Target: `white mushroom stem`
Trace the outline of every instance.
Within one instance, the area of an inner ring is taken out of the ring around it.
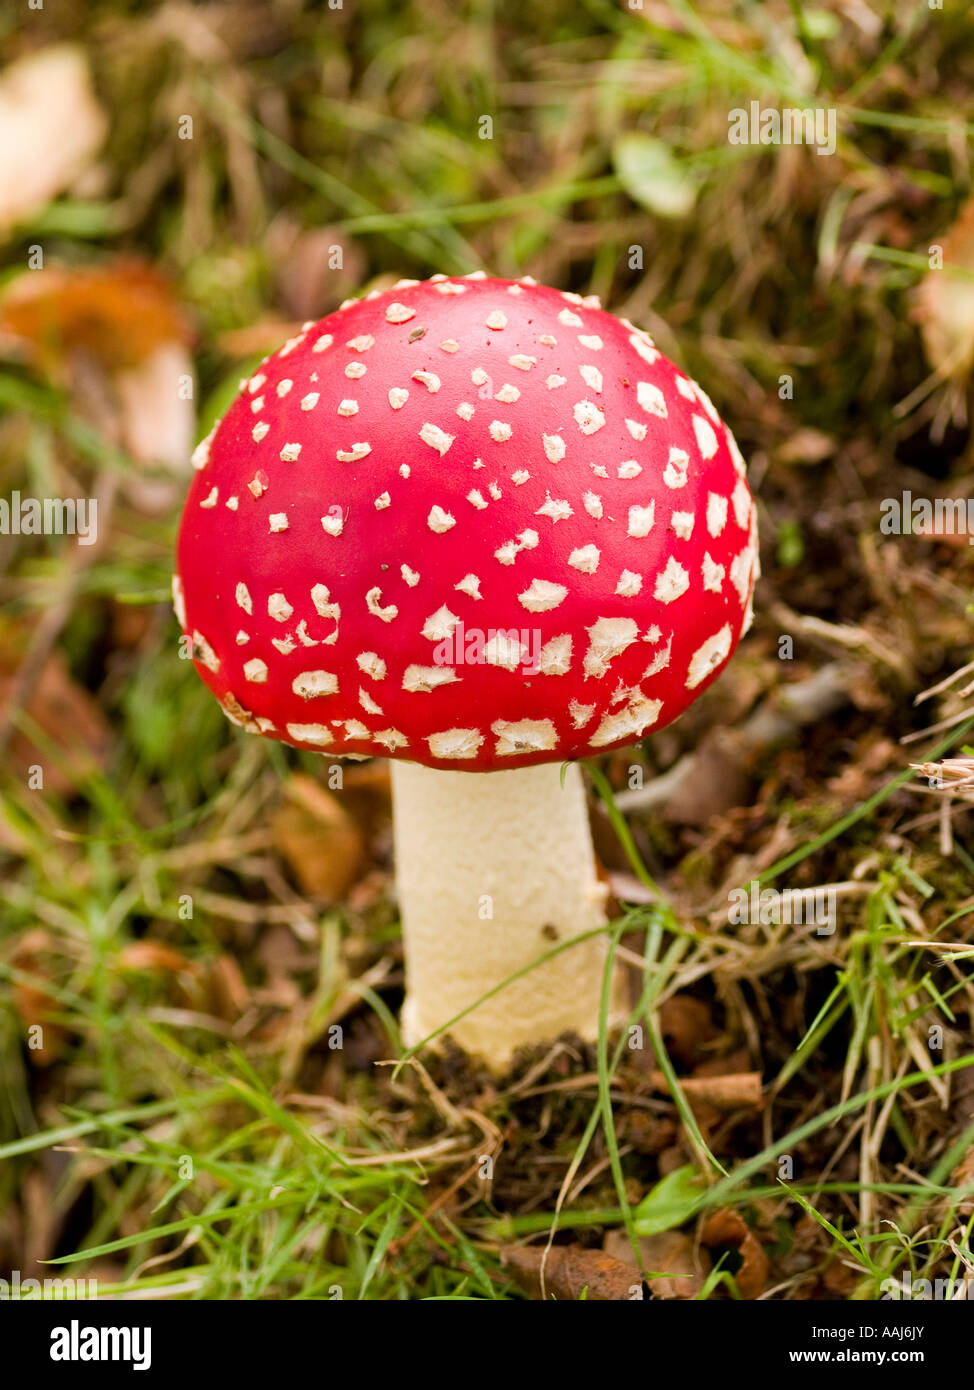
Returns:
[[[405,953],[407,995],[402,1019],[406,1045],[416,1044],[558,944],[606,924],[606,889],[597,876],[580,768],[571,764],[562,787],[559,764],[483,774],[433,770],[408,762],[392,762],[397,880]],[[578,943],[513,981],[448,1029],[458,1043],[499,1069],[520,1044],[546,1042],[569,1030],[589,1039],[597,1036],[601,986],[608,942],[604,933]]]

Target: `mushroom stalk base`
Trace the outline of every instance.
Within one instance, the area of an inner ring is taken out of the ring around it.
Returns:
[[[433,770],[405,761],[392,761],[396,869],[405,953],[407,995],[403,1013],[403,1036],[412,1047],[556,945],[605,924],[607,890],[597,877],[583,784],[578,766],[570,766],[562,788],[558,764],[483,774]],[[520,1044],[545,1042],[570,1029],[588,1039],[597,1037],[601,987],[608,942],[604,933],[576,944],[512,982],[449,1028],[455,1041],[499,1069]]]

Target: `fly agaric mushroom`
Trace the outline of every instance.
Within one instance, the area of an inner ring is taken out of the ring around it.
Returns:
[[[716,678],[748,624],[757,562],[755,514],[739,449],[704,392],[660,353],[647,334],[601,310],[594,298],[477,275],[397,283],[307,326],[263,363],[201,446],[179,538],[175,607],[201,676],[233,722],[254,733],[329,754],[392,759],[397,877],[407,972],[404,1037],[414,1044],[464,1013],[450,1030],[459,1043],[499,1067],[517,1046],[569,1031],[595,1036],[606,945],[605,891],[596,873],[582,780],[574,760],[623,746],[674,720]],[[527,971],[538,957],[579,934],[586,938]],[[477,1000],[518,972],[525,972],[481,1003]]]

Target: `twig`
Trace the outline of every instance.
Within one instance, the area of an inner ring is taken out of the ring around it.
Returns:
[[[733,732],[735,744],[743,754],[756,752],[794,736],[804,727],[827,717],[847,703],[853,673],[844,663],[832,662],[821,668],[808,677],[783,687],[766,697],[742,725]],[[622,813],[651,810],[663,805],[686,779],[706,774],[706,754],[692,753],[682,757],[667,772],[638,788],[617,793],[614,800]]]

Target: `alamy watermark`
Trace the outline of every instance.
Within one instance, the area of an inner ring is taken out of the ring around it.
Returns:
[[[54,1327],[50,1333],[50,1360],[55,1361],[82,1362],[131,1362],[133,1371],[143,1371],[152,1368],[152,1327],[108,1326],[82,1326],[77,1319],[72,1319],[68,1325]]]
[[[835,108],[763,108],[758,101],[752,100],[746,108],[734,108],[728,114],[728,142],[737,145],[813,145],[819,155],[830,155],[835,153],[837,146],[837,113]]]
[[[732,890],[729,895],[728,922],[733,925],[751,924],[772,925],[815,925],[817,935],[833,935],[836,929],[837,895],[834,887],[819,887],[807,889],[783,889],[762,888],[756,879],[744,887]]]
[[[98,1298],[96,1278],[63,1278],[47,1277],[40,1279],[33,1277],[23,1278],[19,1269],[13,1269],[8,1278],[0,1278],[0,1301],[76,1300]]]
[[[880,504],[881,513],[880,532],[889,535],[903,535],[920,534],[928,536],[967,536],[969,544],[974,544],[974,499],[959,497],[938,497],[932,500],[924,497],[915,497],[911,491],[904,491],[900,497],[883,498]]]
[[[880,1297],[884,1301],[974,1301],[974,1279],[970,1276],[963,1278],[937,1278],[932,1280],[924,1278],[917,1279],[906,1273],[901,1279],[887,1278],[880,1286],[883,1291]]]
[[[0,497],[0,535],[71,535],[76,537],[79,545],[93,545],[97,539],[98,502],[96,498],[38,498],[26,496],[15,490],[8,499]]]
[[[546,656],[542,646],[542,634],[538,628],[482,629],[465,626],[462,621],[457,621],[448,634],[439,641],[433,651],[433,660],[436,666],[450,666],[491,664],[511,671],[521,668],[525,674],[535,675],[545,668]],[[555,661],[558,653],[552,652],[547,654]]]

